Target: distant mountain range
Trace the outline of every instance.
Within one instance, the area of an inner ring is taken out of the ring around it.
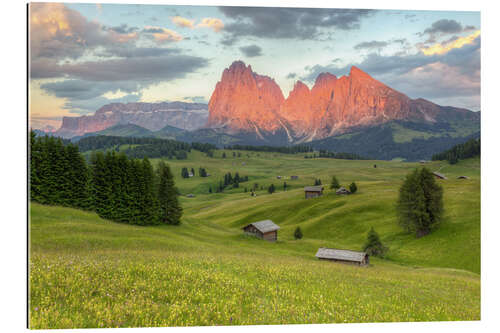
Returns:
[[[61,128],[54,132],[54,134],[62,137],[69,138],[95,132],[101,131],[118,124],[135,124],[151,131],[157,131],[168,125],[187,130],[194,130],[201,127],[206,123],[208,116],[207,105],[200,103],[170,102],[164,102],[160,103],[114,103],[106,105],[97,110],[94,115],[86,115],[78,117],[64,117]]]
[[[320,73],[311,89],[298,80],[286,100],[280,88],[272,78],[254,73],[250,67],[238,60],[223,71],[221,79],[217,84],[208,104],[182,102],[109,104],[102,107],[92,115],[77,117],[64,117],[61,128],[49,134],[77,140],[83,136],[100,135],[168,138],[189,142],[206,142],[220,146],[236,144],[265,145],[280,145],[307,144],[317,149],[324,149],[339,152],[348,152],[378,159],[404,158],[411,160],[425,158],[470,138],[480,136],[480,112],[473,112],[465,109],[438,105],[423,99],[412,99],[376,80],[353,65],[348,76],[337,77],[329,73]]]

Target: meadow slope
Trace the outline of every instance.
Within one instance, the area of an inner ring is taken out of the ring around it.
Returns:
[[[395,161],[355,161],[328,159],[304,159],[303,154],[292,155],[242,151],[239,158],[226,151],[228,158],[222,159],[218,150],[214,159],[194,150],[187,160],[166,161],[172,168],[180,191],[184,214],[181,226],[140,227],[103,220],[93,213],[67,208],[31,204],[30,239],[30,325],[35,328],[106,327],[359,322],[392,321],[480,320],[480,159],[465,160],[451,166],[444,162],[432,162],[425,165],[448,175],[449,181],[438,181],[444,186],[445,214],[441,227],[428,236],[418,239],[401,231],[397,224],[394,206],[399,186],[407,173],[420,164]],[[313,257],[318,247],[323,246],[360,250],[372,225],[390,250],[386,259],[372,258],[370,267],[362,268],[318,261]],[[344,186],[355,180],[360,192],[341,198],[328,189],[322,198],[304,200],[303,186],[312,184],[316,177],[327,183],[334,174]],[[277,243],[268,243],[242,234],[241,227],[247,223],[270,218],[281,227]],[[238,188],[208,195],[208,186],[214,187],[227,171],[251,178]],[[186,179],[180,177],[181,167],[195,168],[196,177]],[[293,232],[298,225],[303,229],[304,240],[293,240]],[[205,167],[211,176],[203,179],[197,175],[199,167]],[[243,190],[251,187],[258,182],[257,198]],[[279,191],[271,195],[266,191],[272,182]],[[470,176],[469,180],[457,180],[458,175]],[[283,180],[291,187],[283,192]],[[291,175],[299,175],[299,180],[290,180]],[[195,198],[186,198],[190,192]]]

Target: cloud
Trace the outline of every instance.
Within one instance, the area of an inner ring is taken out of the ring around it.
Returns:
[[[262,54],[262,50],[259,46],[255,45],[247,45],[249,46],[240,47],[239,49],[245,56],[250,57],[254,57],[261,56]]]
[[[128,32],[124,34],[117,30],[109,29],[100,25],[99,23],[89,21],[78,12],[68,8],[64,4],[58,3],[31,3],[29,6],[29,12],[30,18],[29,22],[30,54],[32,58],[38,58],[42,57],[56,59],[61,59],[68,58],[75,59],[81,56],[85,53],[98,47],[116,43],[126,43],[137,38],[134,32]]]
[[[290,73],[285,77],[288,79],[293,79],[297,77],[297,74],[295,73]]]
[[[461,24],[454,20],[442,19],[437,21],[436,21],[428,28],[424,30],[423,34],[447,34],[458,33],[463,31],[463,28]]]
[[[480,105],[480,60],[481,38],[479,36],[470,43],[441,54],[437,53],[426,55],[422,52],[408,54],[381,55],[377,53],[370,53],[361,61],[353,64],[382,82],[399,91],[413,98],[428,98],[449,105],[478,109]],[[327,65],[317,65],[306,67],[306,74],[299,78],[306,82],[313,83],[318,75],[323,72],[329,72],[338,76],[348,74],[351,66],[339,66],[332,62]]]
[[[204,27],[213,29],[215,32],[219,32],[224,28],[224,24],[221,19],[215,18],[203,18],[199,24],[198,23],[197,27]]]
[[[194,26],[194,21],[180,16],[176,16],[171,18],[172,21],[176,26],[186,28],[193,28]]]
[[[131,81],[115,82],[98,82],[76,79],[72,79],[62,81],[46,83],[39,86],[48,94],[56,97],[66,99],[63,108],[70,109],[72,113],[87,113],[96,110],[103,105],[114,102],[131,102],[140,100],[142,94],[137,92],[141,88],[139,84]],[[109,98],[104,95],[109,94],[118,94],[121,93],[119,98]]]
[[[231,45],[235,43],[238,38],[245,36],[253,36],[263,38],[279,38],[318,39],[322,34],[322,28],[334,28],[340,30],[347,30],[358,29],[363,18],[371,15],[374,11],[370,10],[356,9],[334,9],[312,8],[291,8],[235,7],[224,6],[218,8],[224,15],[233,20],[225,25],[224,31],[228,33],[222,41],[223,45]]]
[[[358,50],[365,49],[380,49],[385,47],[389,45],[389,43],[385,41],[377,41],[373,40],[375,41],[363,42],[358,44],[354,46],[354,49]]]
[[[199,103],[208,104],[208,102],[204,96],[187,96],[189,97],[185,97],[185,101],[186,100],[190,101],[194,103]]]
[[[173,42],[177,42],[183,40],[183,36],[172,30],[161,27],[153,26],[146,26],[143,30],[143,32],[147,34],[151,34],[156,42],[158,43]]]
[[[479,37],[481,33],[479,29],[473,33],[465,37],[459,37],[455,36],[446,41],[442,43],[437,43],[429,47],[421,46],[420,50],[426,55],[443,54],[448,52],[453,49],[460,48],[467,44],[471,44],[475,39]]]

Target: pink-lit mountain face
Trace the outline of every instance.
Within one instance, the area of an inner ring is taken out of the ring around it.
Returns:
[[[218,128],[230,134],[254,132],[257,136],[261,136],[262,132],[273,133],[280,131],[286,132],[290,141],[301,142],[324,138],[345,132],[354,127],[379,125],[393,120],[403,120],[436,123],[454,120],[476,119],[480,116],[469,110],[449,107],[443,107],[422,99],[414,100],[378,81],[353,65],[348,76],[337,77],[329,73],[322,73],[318,76],[312,89],[300,81],[296,82],[288,97],[284,99],[282,92],[273,79],[255,73],[241,61],[237,61],[225,70],[212,95],[208,106],[209,112],[207,127]]]

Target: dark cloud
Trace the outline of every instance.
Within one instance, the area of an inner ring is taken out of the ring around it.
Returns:
[[[385,47],[389,45],[389,43],[385,41],[377,41],[373,40],[375,41],[363,42],[358,44],[354,46],[354,49],[358,50],[365,49],[380,49]]]
[[[226,35],[222,42],[223,45],[232,45],[239,38],[243,36],[253,36],[265,38],[286,38],[309,39],[317,39],[321,37],[322,33],[322,28],[332,28],[340,30],[347,30],[358,29],[363,18],[373,13],[373,10],[353,9],[335,9],[313,8],[276,8],[254,7],[234,7],[224,6],[218,8],[222,13],[233,21],[225,24],[224,30]]]
[[[163,56],[173,54],[180,54],[182,50],[173,48],[149,47],[139,47],[124,45],[115,45],[106,48],[102,51],[97,53],[97,55],[105,57],[135,58],[142,58]]]
[[[139,28],[137,27],[130,27],[126,24],[121,24],[123,25],[112,27],[103,26],[103,30],[108,31],[113,31],[120,34],[126,34],[135,32],[139,30]]]
[[[63,98],[68,98],[78,100],[83,100],[98,97],[106,93],[110,92],[114,93],[119,91],[131,93],[139,89],[139,84],[131,81],[119,82],[97,82],[75,79],[66,80],[42,84],[40,87],[48,93],[56,97]]]
[[[462,25],[458,22],[454,20],[453,20],[442,19],[435,22],[428,28],[424,30],[423,34],[447,34],[458,33],[463,31],[463,29]]]
[[[240,47],[239,49],[245,56],[250,57],[257,57],[262,55],[262,50],[259,46],[255,45],[247,45],[249,46]]]
[[[92,81],[127,81],[131,80],[142,81],[167,81],[185,77],[188,73],[192,73],[201,68],[208,66],[208,59],[199,57],[186,55],[168,55],[166,56],[140,58],[134,57],[119,59],[83,62],[71,64],[69,63],[59,65],[54,62],[35,62],[31,69],[31,78],[66,77],[75,78]]]
[[[443,102],[448,101],[450,105],[454,105],[453,100],[469,97],[479,103],[480,87],[480,52],[481,40],[479,36],[473,43],[454,49],[444,54],[436,54],[427,56],[420,52],[412,55],[399,54],[386,56],[375,53],[368,54],[363,61],[353,64],[382,82],[414,98],[421,97],[435,99]],[[318,65],[306,67],[306,74],[300,79],[306,82],[313,83],[318,75],[323,72],[329,72],[338,76],[349,74],[351,65],[347,66],[338,66],[332,63],[326,66]]]
[[[285,77],[288,79],[293,79],[297,77],[297,74],[295,73],[290,73]]]

